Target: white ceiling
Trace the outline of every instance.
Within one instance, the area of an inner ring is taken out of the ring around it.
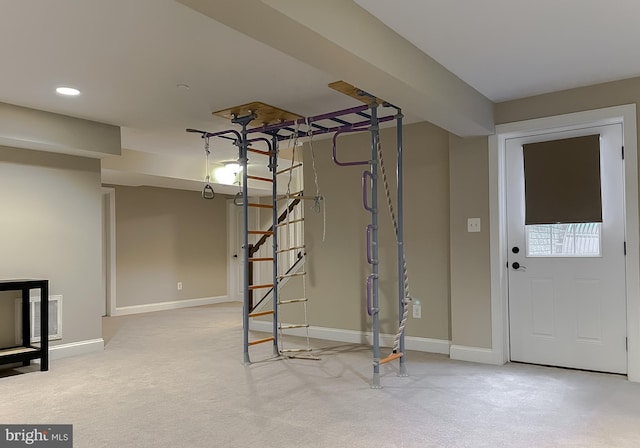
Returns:
[[[640,42],[640,28],[637,22],[640,17],[640,0],[480,0],[354,0],[361,6],[488,98],[496,102],[636,76],[640,75],[640,58],[637,53]]]
[[[0,58],[3,62],[0,77],[0,101],[122,126],[124,148],[162,154],[202,157],[202,143],[196,135],[184,133],[186,127],[213,131],[230,127],[226,120],[214,118],[210,112],[258,100],[307,116],[353,106],[355,101],[326,87],[333,77],[171,0],[0,0]],[[639,75],[640,69],[637,46],[640,41],[640,28],[634,23],[640,15],[640,0],[629,0],[355,0],[360,5],[494,102],[541,93]],[[215,142],[213,147],[216,160],[230,160],[238,157],[233,147]],[[72,85],[83,92],[79,98],[65,98],[53,93],[57,85]],[[177,84],[188,84],[190,89],[177,88]]]
[[[352,100],[328,88],[326,84],[336,80],[313,68],[222,25],[172,0],[0,0],[0,58],[3,62],[0,74],[0,101],[122,126],[123,146],[130,149],[167,154],[203,156],[202,143],[197,135],[184,133],[185,128],[216,130],[231,127],[229,121],[211,116],[214,111],[254,101],[263,101],[303,115],[312,115],[354,105]],[[58,85],[69,85],[83,91],[78,98],[63,98],[53,91]],[[232,148],[219,154],[214,146],[214,153],[218,159],[238,158]],[[190,89],[177,88],[177,84],[188,84]]]

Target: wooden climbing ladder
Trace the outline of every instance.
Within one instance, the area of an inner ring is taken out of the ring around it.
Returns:
[[[247,180],[270,183],[272,187],[271,204],[248,202],[248,207],[272,210],[271,226],[267,229],[247,229],[247,239],[261,237],[249,244],[249,275],[246,286],[252,295],[248,309],[249,329],[254,328],[253,319],[263,320],[269,315],[272,320],[272,336],[248,340],[249,347],[264,343],[273,342],[274,354],[292,357],[300,357],[300,353],[311,351],[309,343],[307,312],[306,281],[306,254],[304,242],[304,208],[300,205],[303,199],[302,190],[291,194],[290,187],[294,178],[299,179],[295,184],[299,187],[301,176],[297,175],[303,167],[293,156],[290,165],[281,170],[277,141],[273,141],[268,152],[249,147],[246,152],[268,157],[268,166],[272,177],[255,176],[246,171]],[[295,278],[297,296],[293,298],[283,294],[288,283]],[[306,338],[306,344],[302,346],[289,336],[300,335],[300,329]],[[271,263],[270,281],[266,280],[262,266],[267,263]],[[277,189],[284,179],[288,187],[285,195],[279,195]],[[260,301],[254,302],[253,298],[255,292],[262,292]],[[260,281],[254,283],[256,276]],[[271,304],[271,309],[264,309]],[[287,320],[283,323],[282,315]]]

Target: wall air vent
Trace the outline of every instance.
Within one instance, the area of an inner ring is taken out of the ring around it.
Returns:
[[[49,340],[58,340],[62,339],[62,309],[63,295],[51,295],[48,302],[49,310]],[[39,291],[33,291],[36,293],[30,297],[30,317],[31,329],[30,334],[32,343],[39,342],[41,338],[40,329],[40,300]],[[21,311],[21,299],[17,298],[15,302],[15,336],[16,344],[22,344],[21,329],[22,316]]]

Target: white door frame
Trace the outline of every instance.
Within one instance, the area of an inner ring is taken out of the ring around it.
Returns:
[[[106,252],[103,256],[103,260],[106,260],[106,264],[103,268],[105,284],[103,286],[105,290],[107,304],[106,305],[107,316],[112,316],[116,315],[116,235],[115,208],[115,188],[109,187],[102,187],[102,197],[107,199],[107,210],[103,217],[103,225],[105,226],[103,248]]]
[[[492,361],[496,364],[503,364],[509,361],[508,302],[508,286],[506,226],[506,185],[505,154],[506,140],[549,131],[560,131],[606,124],[623,123],[623,143],[625,150],[625,218],[627,255],[625,259],[626,269],[628,360],[628,380],[640,382],[640,263],[638,201],[638,184],[636,104],[626,105],[511,123],[496,126],[496,134],[489,136],[490,251],[491,270]]]

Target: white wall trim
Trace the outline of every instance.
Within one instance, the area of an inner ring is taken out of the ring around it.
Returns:
[[[107,254],[108,266],[106,266],[106,279],[108,284],[105,285],[107,297],[107,316],[113,316],[117,308],[116,295],[116,224],[115,215],[116,211],[115,200],[115,188],[109,187],[102,187],[102,192],[108,199],[108,216],[102,218],[107,228]]]
[[[114,314],[111,316],[119,316],[144,313],[161,311],[207,305],[229,302],[231,302],[227,296],[219,296],[217,297],[213,297],[190,299],[176,301],[162,302],[147,304],[121,307],[117,307]]]
[[[104,351],[104,341],[101,337],[96,339],[94,339],[50,346],[49,351],[49,356],[50,360],[60,359],[72,356],[89,354],[90,353]]]
[[[308,330],[310,338],[332,341],[359,344],[372,344],[372,333],[352,330],[330,328],[314,326],[310,326]],[[449,354],[450,341],[410,336],[405,336],[405,345],[406,349],[432,353]],[[273,325],[271,321],[251,321],[249,330],[271,333],[273,330]],[[380,347],[392,347],[395,335],[385,334],[380,333]],[[306,330],[303,328],[287,330],[287,335],[298,336],[306,336]]]
[[[501,359],[496,357],[492,349],[455,345],[451,345],[450,350],[450,359],[487,364],[493,364],[502,365]]]
[[[584,127],[619,123],[623,123],[623,142],[625,149],[625,220],[627,249],[626,266],[627,310],[627,331],[629,347],[627,364],[629,381],[640,381],[640,243],[638,209],[638,182],[636,108],[635,104],[625,105],[505,124],[496,126],[496,134],[489,137],[490,227],[492,346],[492,355],[493,363],[503,363],[509,360],[508,309],[506,254],[505,154],[506,139],[520,137],[548,131],[561,131]]]

